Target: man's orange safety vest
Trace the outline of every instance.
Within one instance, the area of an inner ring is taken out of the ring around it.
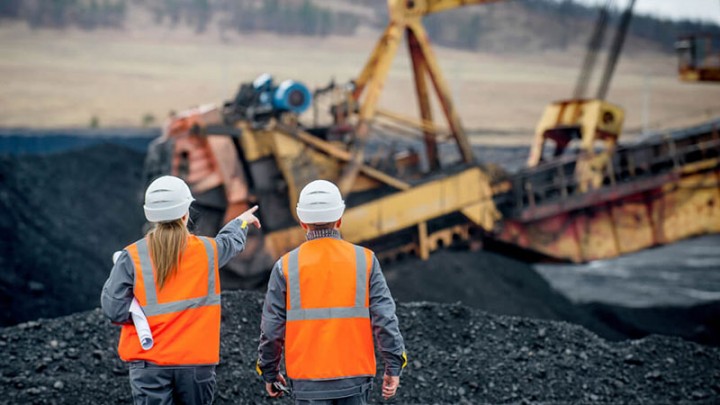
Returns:
[[[338,239],[322,238],[306,242],[282,258],[282,266],[287,287],[285,359],[287,375],[291,378],[317,380],[376,375],[376,367],[371,323],[369,313],[369,283],[372,261],[372,251]]]
[[[217,255],[217,248],[213,239],[192,235],[188,237],[186,249],[181,255],[180,263],[176,274],[168,279],[162,289],[156,287],[155,269],[149,253],[147,237],[125,248],[134,264],[134,294],[146,316],[153,336],[154,346],[147,351],[142,349],[134,325],[123,325],[121,332],[118,348],[120,358],[125,361],[143,360],[160,365],[204,365],[217,364],[219,360],[221,302]]]

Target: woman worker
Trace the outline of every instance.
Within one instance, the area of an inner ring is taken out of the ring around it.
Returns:
[[[120,254],[102,291],[101,302],[103,313],[114,323],[122,325],[118,348],[119,358],[129,363],[130,383],[135,404],[211,404],[215,388],[215,366],[219,361],[221,308],[220,283],[218,269],[244,249],[249,223],[260,228],[260,222],[253,214],[257,210],[255,206],[227,224],[215,238],[201,237],[190,234],[187,228],[189,206],[194,200],[188,187],[180,178],[165,175],[153,181],[146,191],[144,209],[146,219],[154,224],[154,228],[142,239],[126,247]],[[146,315],[154,343],[150,349],[144,351],[128,311],[134,297]]]

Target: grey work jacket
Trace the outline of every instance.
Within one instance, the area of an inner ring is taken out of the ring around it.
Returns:
[[[114,265],[101,293],[101,305],[104,315],[116,324],[128,324],[132,322],[130,317],[129,308],[133,299],[134,269],[131,258],[127,251],[123,250]],[[228,263],[232,258],[244,250],[248,228],[241,229],[242,221],[236,218],[224,226],[215,238],[218,257],[218,266],[221,267]]]
[[[373,254],[373,262],[370,277],[370,303],[369,310],[373,332],[384,362],[386,375],[399,376],[406,362],[404,343],[399,329],[397,317],[395,313],[396,306],[382,272],[377,258]],[[263,309],[259,350],[258,368],[265,382],[274,382],[279,372],[285,337],[286,309],[286,283],[280,258],[273,267],[269,282]],[[340,379],[316,381],[312,380],[291,380],[293,392],[296,398],[305,400],[342,398],[360,394],[371,388],[372,377],[352,377]],[[324,237],[340,238],[339,232],[311,231],[308,235],[308,240]]]

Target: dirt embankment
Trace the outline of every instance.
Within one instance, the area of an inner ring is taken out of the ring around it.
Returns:
[[[410,360],[402,379],[398,397],[390,403],[407,404],[552,403],[699,403],[710,404],[720,402],[720,350],[669,337],[652,337],[630,342],[610,343],[579,327],[565,323],[495,315],[458,305],[422,303],[399,304],[398,313]],[[126,369],[116,354],[118,329],[105,320],[98,309],[56,319],[35,321],[0,330],[0,397],[8,403],[57,404],[61,403],[96,404],[129,403],[131,399]],[[223,298],[221,364],[218,368],[217,404],[290,403],[288,399],[272,402],[264,396],[263,387],[254,372],[263,295],[253,292],[225,292]],[[381,404],[376,383],[372,401]]]

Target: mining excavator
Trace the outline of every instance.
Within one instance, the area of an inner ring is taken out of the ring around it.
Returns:
[[[492,3],[496,0],[388,0],[389,22],[359,75],[352,81],[311,91],[299,81],[286,80],[278,83],[268,74],[242,85],[234,98],[219,106],[202,106],[173,115],[164,126],[162,135],[150,145],[145,169],[147,180],[169,173],[186,179],[196,197],[195,233],[211,235],[251,204],[260,204],[264,229],[250,233],[246,251],[223,270],[223,285],[228,288],[260,286],[273,261],[305,240],[304,232],[296,222],[294,206],[301,188],[314,179],[327,179],[338,183],[348,205],[343,220],[343,238],[373,248],[381,260],[413,253],[425,259],[432,251],[460,241],[494,241],[559,260],[581,262],[610,257],[704,233],[720,231],[720,203],[718,154],[720,138],[715,127],[676,137],[664,138],[625,148],[618,146],[624,115],[623,109],[604,100],[631,16],[633,0],[621,21],[596,98],[585,98],[587,76],[592,69],[608,14],[601,12],[573,99],[551,103],[542,114],[525,169],[513,174],[476,161],[421,21],[426,15],[466,5]],[[404,38],[410,55],[420,118],[407,117],[378,108],[378,100],[393,60]],[[390,127],[406,129],[414,138],[391,145],[373,142],[374,136]],[[432,89],[447,127],[436,124],[430,102]],[[318,118],[322,103],[328,107],[330,119],[321,125]],[[313,125],[302,124],[299,116],[312,108]]]

